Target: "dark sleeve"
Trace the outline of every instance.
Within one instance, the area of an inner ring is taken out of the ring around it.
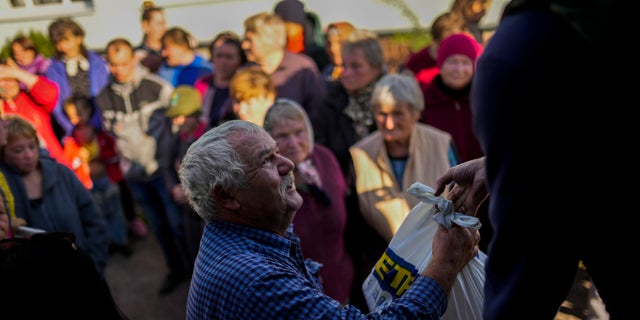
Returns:
[[[175,162],[178,156],[178,151],[180,140],[179,134],[170,134],[169,141],[166,146],[159,146],[159,151],[161,154],[161,167],[163,171],[164,178],[167,189],[170,193],[172,188],[180,183],[178,175],[178,171],[176,173]]]
[[[305,70],[308,74],[305,78],[305,87],[308,92],[306,100],[303,105],[308,107],[307,112],[313,124],[316,117],[321,113],[323,105],[323,101],[326,94],[326,88],[321,76],[320,72],[316,69],[310,69]]]
[[[87,252],[94,262],[98,271],[102,274],[106,265],[108,254],[108,233],[106,223],[103,216],[99,211],[89,192],[71,170],[60,164],[61,170],[58,172],[65,172],[66,179],[70,182],[71,187],[75,195],[77,208],[80,218],[87,243]]]
[[[158,164],[162,171],[162,175],[166,177],[166,170],[173,166],[172,163],[172,144],[175,136],[171,131],[172,127],[171,118],[165,117],[166,109],[160,108],[153,112],[150,118],[147,134],[153,137],[156,141],[156,157]],[[166,181],[167,185],[170,181]]]

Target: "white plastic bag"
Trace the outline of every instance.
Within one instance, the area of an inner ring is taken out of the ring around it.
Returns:
[[[416,181],[408,190],[409,193],[422,201],[413,207],[392,239],[387,249],[363,284],[363,290],[368,305],[371,311],[378,311],[388,304],[395,298],[401,296],[424,270],[431,259],[432,241],[439,223],[448,228],[455,224],[476,229],[480,228],[480,221],[475,217],[454,212],[454,204],[445,198],[433,196],[434,189]],[[484,299],[483,289],[485,277],[484,268],[485,254],[480,251],[477,256],[468,263],[458,275],[449,295],[447,310],[441,319],[482,319],[482,307]]]

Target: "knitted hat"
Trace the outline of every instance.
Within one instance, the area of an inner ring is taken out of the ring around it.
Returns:
[[[304,4],[298,0],[282,0],[276,5],[274,9],[274,13],[281,17],[285,21],[296,23],[304,26],[306,19],[306,14],[304,8]]]
[[[166,116],[172,118],[180,116],[190,116],[197,112],[201,111],[201,94],[194,87],[187,85],[181,85],[176,87],[172,93],[168,109],[166,112]]]
[[[461,54],[470,58],[473,62],[475,64],[477,58],[481,52],[481,46],[474,38],[469,35],[461,33],[457,33],[449,36],[442,40],[439,46],[437,56],[437,67],[440,68],[446,59],[455,54]]]

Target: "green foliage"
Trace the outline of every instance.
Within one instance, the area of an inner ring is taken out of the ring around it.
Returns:
[[[39,31],[29,30],[28,34],[26,34],[22,31],[18,31],[13,38],[7,38],[0,52],[0,57],[5,58],[10,57],[10,45],[12,40],[20,36],[26,36],[32,40],[35,46],[41,54],[47,57],[51,57],[55,50],[55,48],[46,35]]]
[[[407,45],[412,51],[417,51],[423,48],[428,45],[432,41],[430,33],[425,30],[421,29],[415,29],[415,30],[404,32],[398,32],[391,35],[392,40],[395,42]]]
[[[401,45],[408,46],[412,51],[416,51],[424,47],[431,42],[431,35],[421,27],[420,20],[413,10],[410,8],[404,0],[378,0],[384,3],[399,10],[402,15],[409,20],[413,27],[412,31],[394,33],[391,37],[392,41]]]

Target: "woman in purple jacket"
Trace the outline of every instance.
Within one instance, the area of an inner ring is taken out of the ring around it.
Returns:
[[[278,143],[280,153],[295,164],[296,187],[304,202],[293,219],[293,232],[300,237],[303,255],[322,264],[319,272],[324,293],[345,305],[348,301],[354,275],[354,266],[352,258],[347,252],[344,236],[346,228],[347,214],[345,201],[347,189],[345,180],[337,160],[329,149],[321,145],[314,145],[313,130],[306,112],[297,102],[289,99],[279,98],[266,113],[263,127]]]

